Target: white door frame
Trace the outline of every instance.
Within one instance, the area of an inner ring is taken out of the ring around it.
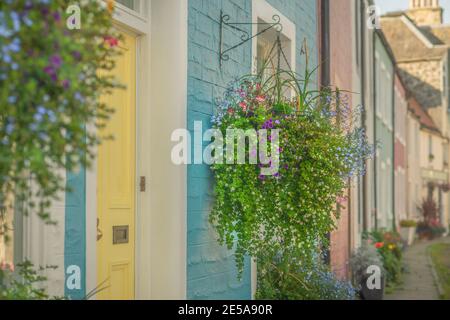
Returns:
[[[181,167],[173,165],[170,158],[171,143],[170,138],[172,131],[179,128],[186,128],[187,109],[187,0],[154,0],[146,2],[142,16],[117,3],[113,21],[119,28],[136,35],[137,50],[136,95],[136,218],[135,259],[135,299],[186,299],[186,256],[187,234],[186,222],[187,202],[187,171],[185,166]],[[97,188],[96,162],[86,175],[86,272],[87,292],[94,290],[97,285],[96,221],[97,217],[97,207],[96,192]],[[145,192],[139,192],[140,176],[145,176],[147,183]]]

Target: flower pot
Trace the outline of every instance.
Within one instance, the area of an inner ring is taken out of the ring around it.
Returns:
[[[360,295],[363,300],[382,300],[384,295],[385,283],[385,277],[381,275],[381,285],[380,289],[369,289],[367,286],[367,279],[370,277],[368,276],[361,281],[360,286],[361,286]]]
[[[413,242],[414,241],[415,229],[414,227],[401,227],[400,231],[401,237],[407,244],[407,245],[411,245]]]

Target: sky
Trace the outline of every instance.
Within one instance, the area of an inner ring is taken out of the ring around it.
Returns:
[[[394,11],[396,11],[408,9],[409,5],[409,0],[375,0],[375,2],[381,9],[383,14],[387,12]],[[444,9],[444,23],[446,23],[450,24],[450,0],[440,0],[440,4]]]

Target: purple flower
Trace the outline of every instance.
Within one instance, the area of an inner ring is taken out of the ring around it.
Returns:
[[[56,82],[57,80],[57,76],[56,71],[53,66],[47,66],[44,68],[44,72],[48,74],[51,77],[52,81]]]
[[[54,56],[50,57],[49,61],[52,66],[57,69],[61,67],[62,63],[62,60],[60,56],[58,55],[52,55]]]
[[[62,81],[62,85],[64,89],[68,89],[70,86],[70,81],[67,79],[66,79]]]
[[[53,15],[55,21],[59,22],[61,20],[61,16],[59,12],[54,12]]]
[[[78,51],[74,51],[72,52],[72,56],[73,56],[75,60],[80,61],[81,59],[81,53]]]
[[[259,174],[258,179],[262,181],[265,180],[265,176],[264,175],[260,175]]]
[[[49,9],[47,7],[43,7],[41,10],[41,14],[45,16],[47,16],[49,13]]]

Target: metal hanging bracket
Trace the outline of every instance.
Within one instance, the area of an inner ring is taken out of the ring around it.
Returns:
[[[220,66],[222,67],[223,62],[229,60],[229,52],[246,43],[256,37],[272,29],[276,30],[280,34],[283,28],[281,22],[280,24],[281,19],[279,15],[273,15],[272,18],[273,22],[269,23],[263,22],[250,23],[240,22],[229,22],[230,18],[229,14],[224,14],[221,9],[220,16],[220,44],[219,42],[220,50],[219,54]],[[230,28],[241,33],[240,42],[230,47],[231,48],[224,49],[224,34],[226,27]],[[253,31],[248,32],[241,27],[246,26],[252,26],[254,25],[261,25],[265,27],[262,30],[253,35]]]

